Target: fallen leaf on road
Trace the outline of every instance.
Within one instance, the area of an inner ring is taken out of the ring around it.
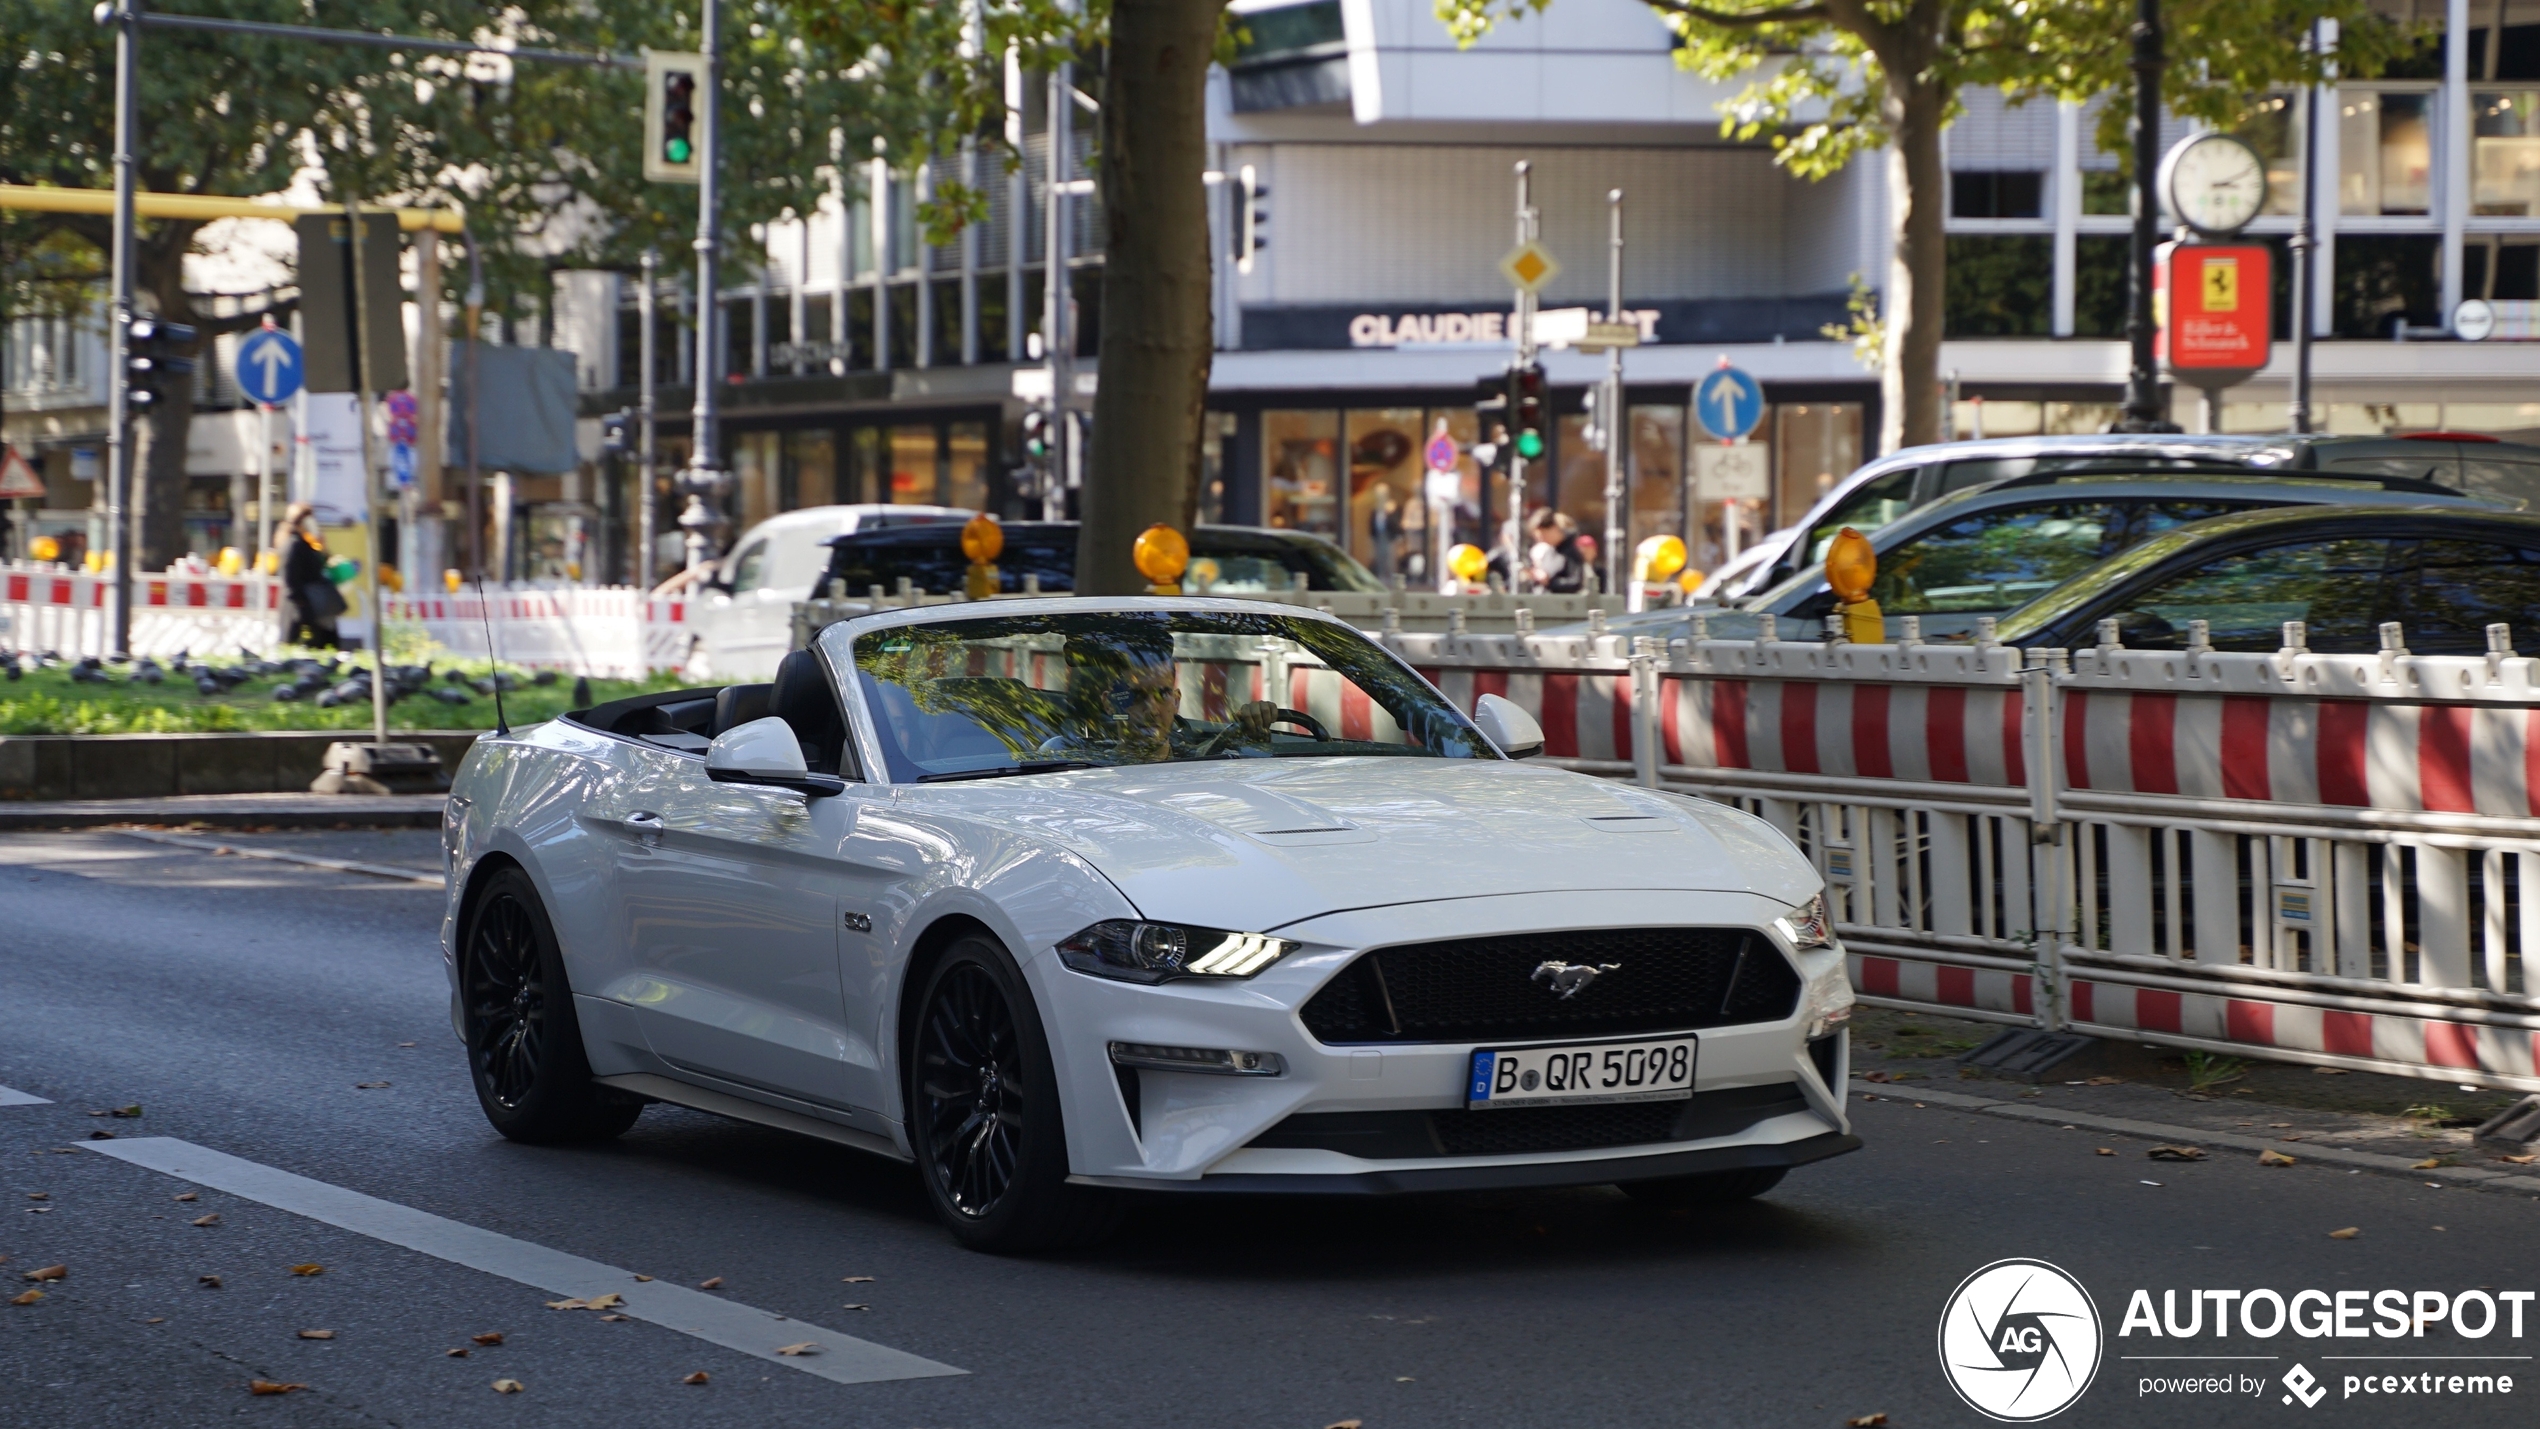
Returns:
[[[219,1213],[213,1212],[192,1220],[189,1224],[198,1227],[210,1227],[218,1224],[221,1218]]]
[[[2161,1187],[2165,1184],[2157,1180],[2141,1180],[2140,1184],[2157,1188]]]
[[[166,1317],[153,1317],[145,1319],[144,1323],[152,1325],[164,1323]]]
[[[843,1278],[843,1283],[870,1283],[875,1281],[877,1277],[869,1276],[849,1276]]]
[[[2149,1149],[2146,1154],[2149,1159],[2165,1161],[2184,1162],[2206,1159],[2207,1152],[2199,1148],[2184,1146],[2160,1146]]]
[[[468,1357],[471,1353],[467,1348],[462,1347],[445,1350],[445,1356],[460,1358]]]
[[[708,1384],[710,1377],[708,1372],[700,1370],[683,1377],[681,1381],[683,1384],[700,1386]]]
[[[60,1280],[66,1278],[67,1266],[58,1264],[23,1273],[22,1279],[39,1282]]]
[[[220,1289],[223,1285],[222,1277],[216,1274],[206,1274],[198,1276],[198,1284],[205,1288]]]
[[[2329,1238],[2345,1240],[2358,1237],[2360,1233],[2359,1227],[2347,1227],[2328,1232]]]
[[[294,1264],[289,1269],[290,1273],[295,1276],[307,1277],[319,1275],[324,1272],[323,1264],[313,1263]]]
[[[777,1348],[776,1353],[782,1356],[795,1357],[812,1355],[819,1352],[818,1345],[809,1341]]]
[[[2096,1149],[2096,1154],[2100,1156],[2112,1157],[2118,1154],[2111,1148],[2101,1147]]]
[[[2313,1067],[2313,1073],[2323,1075],[2345,1075],[2347,1069],[2327,1067]]]
[[[392,1084],[385,1080],[354,1084],[356,1089],[382,1089],[389,1088]]]
[[[1334,1422],[1326,1427],[1326,1429],[1362,1429],[1362,1420],[1353,1418]]]
[[[251,1379],[249,1387],[253,1395],[280,1395],[307,1389],[307,1385],[300,1383],[290,1383],[269,1381],[261,1379]]]
[[[138,1119],[144,1114],[141,1104],[133,1104],[123,1107],[114,1109],[108,1114],[113,1117],[121,1119]]]
[[[49,1200],[49,1193],[43,1192],[32,1192],[27,1194],[29,1199],[39,1201]]]
[[[396,1044],[399,1048],[413,1048],[419,1045],[415,1042],[409,1041]]]
[[[639,1282],[650,1282],[655,1278],[649,1275],[637,1274],[632,1278]]]
[[[2258,1163],[2263,1166],[2278,1167],[2296,1164],[2297,1158],[2267,1148],[2259,1152]]]
[[[189,1191],[185,1193],[181,1193],[173,1197],[176,1202],[192,1202],[198,1200],[198,1193]]]
[[[2443,1164],[2439,1158],[2430,1158],[2411,1164],[2410,1169],[2419,1170],[2439,1169]]]
[[[1394,1381],[1398,1383],[1411,1383],[1416,1382],[1415,1377],[1399,1376]]]
[[[2526,1165],[2531,1164],[2536,1160],[2540,1160],[2540,1154],[2527,1154],[2523,1155],[2507,1155],[2500,1158],[2505,1162],[2518,1165]]]
[[[868,1303],[845,1304],[842,1308],[849,1310],[862,1311],[870,1311],[871,1307]]]
[[[723,1283],[723,1276],[713,1276],[701,1282],[699,1288],[704,1289],[712,1289],[719,1288]]]
[[[493,1382],[491,1387],[496,1393],[511,1394],[521,1392],[526,1388],[519,1380],[504,1377]]]
[[[28,1213],[48,1213],[54,1208],[48,1205],[40,1205],[25,1208]]]
[[[501,1345],[504,1341],[504,1335],[500,1332],[485,1332],[470,1337],[475,1345],[488,1347]]]
[[[547,1302],[547,1308],[555,1310],[607,1310],[623,1303],[622,1297],[612,1291],[601,1295],[587,1298],[570,1298],[555,1302]]]
[[[303,1329],[297,1333],[297,1338],[308,1340],[332,1340],[335,1336],[335,1332],[330,1329]]]
[[[1851,1418],[1845,1421],[1849,1429],[1877,1429],[1887,1423],[1889,1417],[1883,1411]]]
[[[45,1292],[37,1289],[31,1289],[11,1298],[9,1304],[22,1306],[35,1304],[45,1298]]]

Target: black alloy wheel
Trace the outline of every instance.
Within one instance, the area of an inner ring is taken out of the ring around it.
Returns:
[[[644,1099],[600,1086],[594,1079],[582,1041],[560,948],[532,880],[516,866],[493,870],[465,914],[460,945],[460,1006],[471,1079],[487,1120],[506,1138],[536,1145],[608,1139],[624,1132],[641,1116]]]
[[[920,1085],[932,1170],[946,1200],[961,1214],[974,1219],[990,1214],[1015,1185],[1030,1099],[1015,1022],[1002,992],[979,964],[965,963],[951,969],[937,987],[921,1033]]]
[[[1070,1170],[1062,1105],[1050,1050],[1026,983],[1004,947],[982,934],[954,940],[926,974],[907,1044],[907,1099],[910,1139],[929,1198],[948,1231],[969,1248],[996,1253],[1021,1253],[1091,1244],[1118,1224],[1119,1200],[1106,1191],[1067,1183]]]

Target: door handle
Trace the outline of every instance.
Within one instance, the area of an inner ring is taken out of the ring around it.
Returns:
[[[665,826],[659,814],[651,811],[636,811],[625,816],[620,822],[638,837],[639,841],[646,847],[658,847]]]

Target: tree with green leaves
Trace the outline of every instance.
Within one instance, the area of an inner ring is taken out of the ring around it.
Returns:
[[[2014,101],[2110,98],[2099,118],[2101,146],[2124,154],[2134,78],[2128,67],[2135,15],[2133,0],[1642,0],[1683,39],[1676,62],[1715,80],[1747,78],[1747,88],[1724,105],[1723,133],[1733,138],[1767,138],[1780,164],[1799,177],[1822,180],[1867,151],[1885,150],[1895,251],[1880,294],[1882,450],[1938,441],[1942,425],[1939,361],[1944,330],[1947,181],[1940,139],[1968,87],[1994,88]],[[2169,0],[2162,15],[2169,61],[2161,98],[2173,114],[2223,128],[2236,127],[2270,88],[2318,81],[2332,64],[2348,76],[2373,74],[2419,38],[2375,14],[2365,0]],[[1548,10],[1552,0],[1435,0],[1438,15],[1461,45],[1473,44],[1498,24]],[[2333,54],[2312,54],[2303,42],[2317,20],[2339,21],[2342,38]]]

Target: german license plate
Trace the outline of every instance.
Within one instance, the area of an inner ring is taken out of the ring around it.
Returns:
[[[1623,1043],[1476,1050],[1472,1057],[1467,1101],[1468,1109],[1686,1099],[1692,1096],[1697,1048],[1695,1037],[1682,1036]]]

